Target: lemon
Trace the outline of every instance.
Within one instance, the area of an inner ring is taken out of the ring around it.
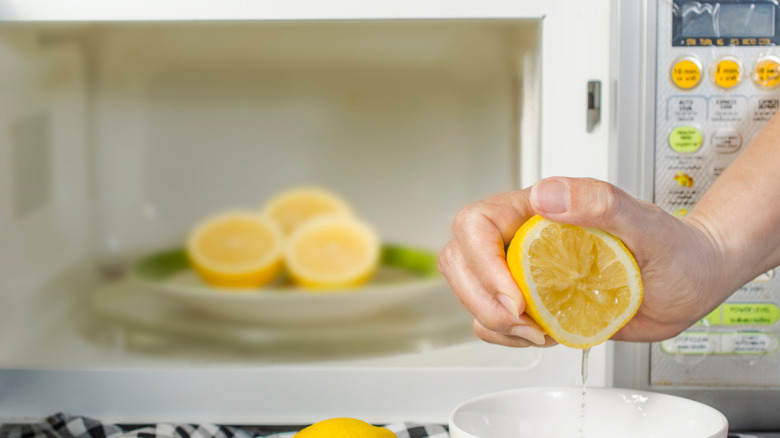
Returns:
[[[576,348],[587,348],[605,341],[633,317],[641,302],[643,290],[638,266],[632,254],[619,239],[602,230],[561,224],[536,215],[522,225],[513,238],[507,250],[507,264],[526,301],[526,312],[551,336],[561,344]]]
[[[289,239],[284,256],[285,264],[290,277],[301,286],[313,289],[327,289],[346,288],[358,286],[369,280],[378,266],[381,246],[379,237],[373,228],[357,218],[344,216],[324,216],[309,221],[298,227]]]
[[[396,434],[389,430],[381,427],[377,427],[360,420],[349,418],[333,418],[315,423],[299,431],[293,438],[397,438]]]
[[[239,211],[231,211],[206,219],[194,227],[188,237],[186,244],[187,253],[193,267],[205,282],[213,286],[235,288],[256,288],[269,282],[282,270],[283,250],[283,235],[276,223],[271,220],[256,213]]]
[[[290,236],[298,226],[314,218],[327,215],[338,215],[345,216],[352,215],[352,208],[345,200],[336,193],[320,187],[299,187],[285,190],[268,200],[262,208],[262,213],[268,216],[278,223],[286,237]]]

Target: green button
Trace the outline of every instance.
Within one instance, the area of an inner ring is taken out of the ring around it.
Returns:
[[[695,127],[685,126],[679,126],[672,130],[669,136],[669,146],[675,151],[679,153],[691,153],[696,151],[702,146],[703,138],[701,131]]]
[[[780,309],[776,304],[766,303],[742,303],[738,304],[722,304],[722,325],[771,325],[776,323],[780,318]]]

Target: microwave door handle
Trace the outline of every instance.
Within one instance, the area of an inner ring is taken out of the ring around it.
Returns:
[[[587,108],[586,129],[588,133],[592,133],[597,125],[599,124],[601,117],[601,81],[593,80],[587,83]]]

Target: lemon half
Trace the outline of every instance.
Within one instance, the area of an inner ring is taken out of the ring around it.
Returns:
[[[283,234],[275,222],[254,212],[232,211],[208,218],[193,228],[189,236],[186,245],[187,253],[193,267],[205,282],[217,287],[240,288],[254,288],[262,286],[271,281],[282,269],[283,251],[284,247]]]
[[[262,208],[262,213],[277,222],[285,236],[289,236],[302,224],[317,217],[330,215],[349,216],[353,215],[353,210],[349,203],[336,193],[320,187],[296,187],[281,192],[266,202]]]
[[[355,287],[367,282],[375,272],[379,263],[381,248],[381,241],[374,229],[366,223],[353,217],[335,216],[324,216],[307,222],[297,228],[288,241],[284,259],[288,272],[295,282],[310,289],[335,289]]]
[[[604,342],[632,318],[641,303],[643,290],[639,268],[632,254],[618,238],[602,230],[557,223],[537,215],[528,220],[516,233],[507,250],[507,264],[526,301],[526,312],[551,336],[561,344],[576,348],[587,348]]]

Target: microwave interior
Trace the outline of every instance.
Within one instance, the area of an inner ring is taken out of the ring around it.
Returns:
[[[10,23],[0,28],[0,340],[0,368],[103,368],[201,364],[237,364],[320,363],[361,360],[390,365],[395,359],[450,349],[475,341],[470,319],[442,279],[428,291],[372,314],[322,322],[301,322],[292,313],[275,321],[231,319],[229,314],[215,315],[135,278],[134,264],[158,252],[182,247],[191,228],[208,216],[230,210],[259,211],[264,202],[285,189],[303,186],[323,187],[341,195],[387,244],[421,249],[435,256],[451,237],[451,221],[460,208],[491,194],[519,188],[522,148],[539,147],[523,140],[535,137],[524,130],[539,108],[531,96],[538,96],[541,20],[470,20],[81,23]],[[513,352],[512,363],[531,362],[540,352]],[[442,363],[467,364],[485,359],[461,354]],[[214,306],[232,298],[230,292],[216,291]]]

